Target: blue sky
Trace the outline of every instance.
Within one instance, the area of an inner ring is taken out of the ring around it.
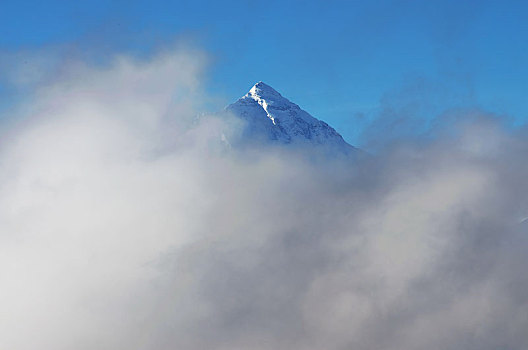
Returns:
[[[464,107],[479,108],[512,118],[517,123],[523,123],[528,117],[528,20],[528,3],[523,1],[388,1],[202,1],[19,1],[3,0],[0,15],[0,53],[26,52],[54,47],[68,47],[77,51],[94,53],[93,57],[124,51],[139,55],[147,54],[179,40],[183,40],[207,51],[213,57],[208,78],[209,89],[226,103],[242,95],[258,80],[265,81],[315,116],[330,123],[352,143],[359,143],[359,135],[367,122],[389,110],[398,113],[411,113],[416,120],[427,120],[448,109]],[[10,70],[5,62],[2,71]]]

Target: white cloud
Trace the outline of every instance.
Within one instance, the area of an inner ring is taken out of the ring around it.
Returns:
[[[121,56],[104,68],[71,61],[57,78],[38,88],[25,102],[26,117],[14,127],[5,127],[0,157],[0,347],[8,349],[343,349],[525,349],[527,345],[528,308],[524,268],[528,262],[526,228],[518,219],[527,215],[527,168],[523,161],[527,148],[523,136],[506,132],[490,117],[471,118],[454,134],[443,134],[425,145],[408,137],[403,144],[358,164],[345,164],[338,160],[308,160],[276,149],[221,151],[220,135],[234,124],[209,116],[194,124],[193,119],[205,97],[201,84],[205,56],[195,52],[175,51],[140,61]]]

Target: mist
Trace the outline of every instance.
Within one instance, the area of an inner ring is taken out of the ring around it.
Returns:
[[[383,145],[360,161],[299,156],[298,151],[269,147],[245,149],[229,147],[222,139],[236,138],[242,126],[229,116],[202,113],[207,103],[217,98],[205,89],[208,60],[205,53],[180,49],[140,59],[120,54],[103,66],[74,60],[65,62],[52,76],[32,85],[18,104],[3,112],[0,143],[0,345],[4,349],[123,349],[297,349],[484,350],[528,348],[528,253],[528,177],[526,129],[512,129],[498,116],[474,109],[445,112],[428,132],[427,136],[408,133],[388,143],[382,134],[369,129],[370,144]]]

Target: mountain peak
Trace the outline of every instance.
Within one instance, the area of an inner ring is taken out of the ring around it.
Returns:
[[[248,93],[248,95],[259,96],[273,96],[282,97],[280,93],[279,93],[274,89],[272,87],[261,81],[259,81],[252,87]]]
[[[344,141],[340,134],[327,124],[317,119],[283,96],[273,88],[260,80],[250,89],[248,93],[232,104],[226,107],[227,111],[246,121],[246,127],[244,132],[248,140],[267,140],[287,144],[309,144],[332,148],[345,153],[356,149]]]
[[[270,86],[261,81],[260,81],[254,85],[244,97],[249,98],[254,100],[266,109],[266,105],[284,106],[289,105],[295,105],[282,96],[280,93]]]

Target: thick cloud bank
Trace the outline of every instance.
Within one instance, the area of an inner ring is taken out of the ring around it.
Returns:
[[[237,123],[217,117],[194,118],[206,98],[201,91],[202,57],[194,53],[175,52],[140,62],[123,56],[104,68],[69,62],[55,80],[39,86],[17,111],[5,116],[0,145],[0,348],[13,350],[250,349],[495,350],[528,348],[528,223],[522,222],[528,214],[528,173],[526,132],[505,131],[493,117],[477,114],[462,116],[427,141],[409,138],[355,165],[339,160],[311,159],[271,148],[247,151],[227,148],[219,140],[224,132],[237,133]]]

